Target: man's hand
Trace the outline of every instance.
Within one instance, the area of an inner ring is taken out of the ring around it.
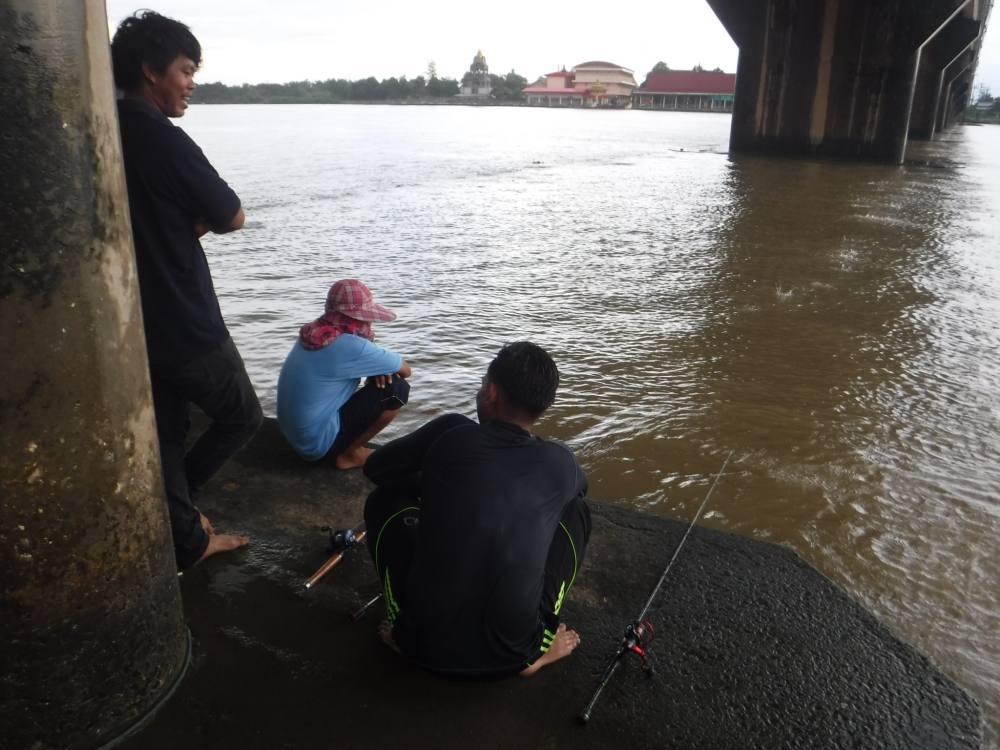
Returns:
[[[411,372],[411,366],[404,360],[399,370],[395,373],[370,376],[366,379],[380,389],[384,389],[390,385],[394,376],[398,376],[404,379],[410,378]]]
[[[206,219],[199,217],[195,219],[194,230],[197,238],[201,238],[212,229]]]

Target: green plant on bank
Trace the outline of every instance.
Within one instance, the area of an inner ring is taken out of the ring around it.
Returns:
[[[965,113],[965,121],[973,123],[1000,123],[1000,102],[989,109],[981,109],[974,107],[969,107]]]
[[[989,87],[984,84],[978,84],[974,90],[973,102],[968,105],[965,112],[965,118],[966,122],[983,123],[995,123],[1000,122],[1000,98],[994,98],[991,94]]]

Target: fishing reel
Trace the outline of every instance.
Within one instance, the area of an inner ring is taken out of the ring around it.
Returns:
[[[651,678],[655,673],[655,669],[650,656],[647,651],[648,644],[654,639],[655,633],[652,623],[647,619],[635,621],[626,626],[625,633],[623,637],[622,652],[630,652],[639,657],[641,669]]]
[[[345,550],[358,541],[358,536],[357,529],[334,529],[329,526],[322,526],[319,530],[328,532],[329,536],[327,554],[332,555]]]

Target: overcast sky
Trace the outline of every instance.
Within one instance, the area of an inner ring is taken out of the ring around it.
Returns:
[[[460,79],[479,48],[485,54],[491,73],[503,74],[513,69],[531,81],[548,72],[597,58],[631,68],[639,81],[658,60],[680,70],[698,64],[735,73],[738,50],[704,0],[625,0],[619,3],[578,0],[573,4],[520,0],[486,3],[452,0],[382,0],[372,3],[311,0],[160,0],[149,7],[188,24],[202,44],[204,61],[198,81],[230,84],[303,80],[424,75],[433,60],[439,76]],[[995,17],[982,52],[977,80],[1000,96],[1000,23]],[[138,7],[135,0],[106,0],[111,29]]]

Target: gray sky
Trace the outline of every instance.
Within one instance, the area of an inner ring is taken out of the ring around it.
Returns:
[[[704,0],[626,0],[622,3],[579,0],[573,4],[516,0],[485,4],[454,0],[382,0],[374,4],[335,0],[229,0],[162,0],[151,4],[152,9],[187,23],[203,45],[204,60],[198,81],[230,84],[344,78],[407,76],[411,78],[424,73],[433,59],[440,77],[462,78],[478,48],[483,50],[492,73],[503,74],[513,69],[530,80],[548,72],[596,58],[631,68],[639,81],[659,59],[678,69],[698,64],[735,73],[738,50]],[[977,80],[1000,96],[1000,32],[991,27],[983,49]],[[138,7],[135,0],[106,0],[111,29]]]

